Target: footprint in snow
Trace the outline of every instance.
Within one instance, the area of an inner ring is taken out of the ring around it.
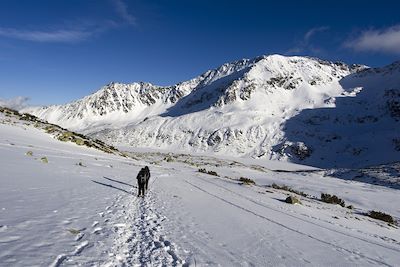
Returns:
[[[94,229],[92,233],[95,234],[100,234],[100,232],[104,229],[100,227],[98,227]]]
[[[76,241],[77,241],[81,240],[84,236],[85,234],[84,233],[80,233],[76,235],[75,240]]]
[[[89,244],[89,242],[87,241],[83,241],[83,242],[76,246],[75,251],[74,249],[73,255],[79,255]]]

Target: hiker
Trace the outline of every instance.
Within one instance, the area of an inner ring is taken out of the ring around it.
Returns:
[[[145,168],[142,168],[139,172],[137,176],[138,190],[138,196],[144,196],[145,192],[145,188],[147,177],[147,173]]]
[[[144,166],[146,167],[144,168],[146,172],[146,179],[145,188],[147,192],[148,189],[148,185],[150,177],[150,171],[148,166]]]

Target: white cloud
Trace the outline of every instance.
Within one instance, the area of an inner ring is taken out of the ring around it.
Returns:
[[[319,26],[321,27],[316,27],[312,28],[305,33],[300,41],[298,41],[296,45],[288,50],[287,50],[285,54],[298,54],[304,52],[320,53],[321,49],[312,45],[311,42],[312,37],[316,35],[318,33],[323,32],[329,30],[329,27],[325,26]]]
[[[307,44],[308,44],[308,43],[312,37],[314,35],[320,32],[323,32],[329,29],[329,27],[325,26],[320,26],[322,27],[317,27],[313,28],[306,32],[305,36],[304,34],[303,42]]]
[[[84,41],[94,36],[102,33],[111,29],[119,26],[117,23],[111,20],[103,21],[99,22],[87,20],[80,20],[76,21],[69,21],[62,27],[53,27],[49,29],[43,30],[28,30],[24,29],[10,28],[0,27],[0,37],[4,37],[28,41],[48,43],[75,43],[79,42]]]
[[[21,96],[17,96],[17,97],[10,99],[4,99],[0,98],[0,106],[6,107],[17,110],[20,110],[26,107],[27,107],[27,103],[29,100],[29,98],[27,97]]]
[[[350,48],[356,51],[369,52],[379,52],[395,54],[400,54],[400,25],[396,25],[385,29],[379,30],[370,30],[362,32],[359,36],[350,40],[346,41],[344,44],[345,47]]]
[[[93,32],[81,30],[65,30],[43,31],[38,31],[20,30],[12,28],[4,28],[0,27],[0,36],[16,39],[31,41],[38,42],[51,42],[72,43],[82,41],[86,39],[91,36]]]
[[[68,25],[60,28],[56,28],[32,30],[13,28],[0,27],[0,37],[3,37],[28,41],[48,43],[75,43],[84,41],[94,36],[123,25],[125,24],[136,25],[136,17],[129,13],[127,4],[122,0],[111,0],[115,11],[122,21],[118,22],[113,20],[93,21],[68,21]]]
[[[50,26],[45,29],[24,29],[0,27],[0,37],[3,37],[28,41],[48,43],[75,43],[84,41],[105,32],[119,27],[125,24],[136,25],[136,18],[128,12],[128,6],[121,0],[111,0],[115,11],[120,18],[120,22],[113,20],[92,21],[84,19],[72,21],[67,21],[62,27],[54,27]]]
[[[129,13],[127,4],[121,0],[113,0],[113,4],[117,13],[125,22],[129,24],[134,25],[136,24],[136,17]]]

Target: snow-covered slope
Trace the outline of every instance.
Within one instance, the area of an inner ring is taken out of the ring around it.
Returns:
[[[159,87],[148,84],[110,84],[94,94],[70,104],[39,109],[29,109],[28,111],[42,118],[69,128],[91,134],[98,138],[116,145],[121,145],[196,152],[208,152],[248,157],[269,158],[301,162],[321,167],[330,166],[364,165],[400,160],[400,153],[393,144],[399,138],[393,130],[398,124],[392,111],[397,109],[398,90],[400,84],[399,65],[395,64],[379,69],[368,69],[364,66],[356,65],[349,66],[343,63],[334,63],[306,57],[288,57],[277,55],[272,55],[225,64],[189,81],[167,87]],[[316,117],[308,111],[321,112],[334,112],[343,116],[343,123],[332,122],[323,129],[312,126]],[[359,157],[359,150],[369,146],[370,139],[378,135],[376,145],[383,149],[372,149],[363,157]],[[356,119],[349,119],[351,117],[363,119],[369,131],[374,131],[374,135],[369,135]],[[363,103],[359,107],[374,106],[368,112],[365,108],[355,109],[354,103]],[[341,101],[348,102],[353,109],[342,108]],[[379,124],[373,124],[370,116],[380,117]],[[332,148],[327,140],[336,138]],[[391,149],[390,153],[383,154],[382,150]],[[342,154],[341,160],[334,160]],[[377,93],[365,93],[373,90]],[[335,135],[340,131],[340,138]],[[355,139],[360,144],[354,145]]]
[[[249,159],[230,160],[226,158],[154,153],[132,153],[130,158],[118,156],[68,142],[61,142],[30,122],[14,116],[0,113],[0,266],[267,266],[396,266],[400,260],[400,232],[398,226],[367,217],[363,214],[373,209],[389,213],[399,220],[398,190],[324,176],[321,171],[288,163]],[[151,171],[150,190],[143,199],[136,197],[135,175],[143,165],[149,165]],[[325,203],[318,200],[321,192],[336,194],[355,207],[352,209]],[[270,187],[273,182],[279,185],[286,185],[310,195],[304,196]],[[290,205],[284,201],[288,195],[296,196],[303,204]],[[240,176],[255,180],[256,185],[244,185],[239,180]],[[198,167],[216,172],[217,176],[199,172]]]
[[[149,116],[161,114],[169,107],[173,105],[184,96],[188,94],[193,90],[204,87],[216,80],[246,68],[250,60],[242,60],[229,64],[225,64],[219,68],[214,70],[208,71],[194,79],[171,86],[163,87],[142,82],[129,84],[111,83],[105,86],[93,94],[71,103],[64,105],[57,105],[46,107],[33,107],[24,109],[23,111],[33,114],[52,123],[56,123],[64,127],[85,132],[91,132],[108,127],[115,128],[128,123],[137,122]]]
[[[347,76],[340,80],[340,85],[346,90],[342,95],[330,100],[335,108],[321,108],[304,110],[294,117],[286,121],[283,129],[285,142],[275,146],[276,158],[299,157],[304,156],[303,163],[323,167],[353,167],[366,166],[392,162],[400,160],[400,61],[382,68],[368,69]]]

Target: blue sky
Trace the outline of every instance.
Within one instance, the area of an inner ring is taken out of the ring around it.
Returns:
[[[339,60],[349,63],[360,63],[372,66],[382,66],[400,59],[400,1],[319,1],[242,1],[176,1],[96,0],[1,0],[0,8],[0,101],[25,101],[27,97],[32,105],[65,103],[92,93],[111,81],[126,82],[145,81],[160,85],[167,85],[189,79],[229,61],[275,53],[290,55],[308,55],[330,60]]]

